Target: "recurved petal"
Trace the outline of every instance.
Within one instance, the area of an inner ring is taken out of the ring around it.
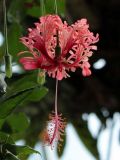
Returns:
[[[82,73],[82,74],[84,77],[92,75],[91,74],[91,70],[85,66],[84,68],[83,66]]]
[[[38,68],[38,65],[36,60],[32,57],[24,57],[19,60],[20,62],[23,66],[25,70],[33,70]]]

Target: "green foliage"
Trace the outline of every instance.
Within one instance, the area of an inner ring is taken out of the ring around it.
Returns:
[[[18,114],[13,114],[7,118],[5,122],[8,123],[11,128],[13,133],[17,133],[25,131],[29,126],[29,121],[27,117],[26,117],[24,113],[16,113]]]
[[[0,148],[1,146],[0,158],[4,158],[4,160],[8,159],[8,160],[12,159],[10,160],[16,159],[23,160],[24,157],[25,159],[26,160],[26,157],[31,154],[35,153],[40,154],[39,152],[35,150],[28,146],[23,145],[25,146],[14,145],[16,144],[14,142],[10,135],[6,134],[2,132],[0,132]]]
[[[29,125],[29,121],[27,117],[23,113],[11,114],[14,110],[16,108],[20,106],[22,106],[30,102],[40,101],[47,93],[48,92],[47,88],[44,87],[37,83],[37,76],[36,72],[33,72],[33,73],[26,75],[25,75],[21,78],[17,80],[16,81],[12,80],[13,83],[10,83],[6,93],[1,97],[0,102],[0,130],[2,133],[1,135],[0,133],[0,138],[2,138],[0,141],[1,143],[2,141],[3,145],[9,135],[17,134],[18,133],[19,134],[27,129]],[[13,145],[13,141],[12,144],[8,144],[3,146],[6,147],[7,153],[5,152],[3,152],[7,154],[3,155],[4,158],[4,156],[8,159],[19,159],[24,160],[22,159],[32,153],[37,153],[36,151],[31,148],[27,146],[21,146],[23,147]],[[12,151],[14,150],[9,150],[12,148],[15,150],[16,154]],[[7,133],[8,135],[4,134]],[[8,143],[8,139],[7,142],[5,143]],[[19,154],[17,153],[20,152]]]
[[[34,153],[39,154],[40,154],[39,152],[35,150],[28,146],[21,146],[10,143],[9,144],[7,140],[5,143],[1,143],[1,147],[0,158],[6,160],[26,160],[26,159],[29,155]],[[1,133],[0,135],[1,137]]]
[[[5,118],[12,113],[14,109],[20,105],[24,100],[29,93],[30,95],[30,91],[26,91],[22,93],[18,96],[12,97],[8,99],[1,102],[0,109],[1,113],[0,111],[0,117],[1,119]]]
[[[34,74],[29,74],[31,75],[27,75],[20,79],[19,79],[10,86],[9,87],[6,94],[3,96],[0,102],[1,102],[0,109],[0,118],[6,118],[14,109],[22,104],[24,103],[22,102],[36,101],[37,99],[37,101],[41,99],[46,95],[47,91],[48,90],[44,87],[40,87],[38,83],[36,82],[34,76],[36,75]]]
[[[14,114],[10,116],[6,119],[2,120],[2,122],[0,128],[0,130],[3,132],[0,132],[0,142],[2,149],[1,157],[3,157],[7,159],[11,159],[12,160],[12,158],[15,159],[23,160],[24,159],[26,160],[27,156],[31,154],[36,153],[41,154],[37,151],[36,151],[30,147],[28,146],[21,146],[15,145],[15,144],[12,138],[10,137],[14,134],[23,132],[27,129],[29,125],[29,121],[27,117],[26,118],[25,114],[21,113],[16,113],[18,114]],[[11,132],[7,134],[4,132],[8,132],[8,127],[6,127],[6,123],[11,129]],[[1,119],[0,121],[1,123]]]
[[[42,11],[42,6],[41,5],[43,4],[38,4],[40,3],[36,4],[31,7],[27,9],[27,14],[33,17],[39,18],[37,17],[39,17],[43,14]],[[55,11],[54,0],[47,0],[45,1],[44,2],[45,10],[45,14],[55,14]],[[65,0],[59,0],[61,1],[57,2],[58,14],[62,15],[63,16],[64,16],[65,10]]]
[[[22,20],[24,19],[25,15],[25,7],[24,3],[26,2],[19,0],[12,0],[9,7],[7,15],[8,19],[8,21],[14,24],[14,23],[18,23],[18,25],[21,21]]]
[[[5,147],[8,153],[9,152],[13,154],[11,155],[13,155],[18,158],[18,159],[23,160],[23,158],[25,158],[29,155],[34,153],[41,154],[39,152],[35,150],[28,146],[20,146],[12,144],[5,144]]]
[[[60,158],[63,154],[66,146],[66,132],[63,136],[63,140],[60,142],[61,146],[60,150],[58,146],[57,148],[57,154]],[[58,143],[58,145],[59,145],[59,144]]]
[[[52,4],[54,4],[54,0],[47,0],[45,4],[46,12],[47,13],[51,13],[51,14],[55,13],[55,6]],[[59,0],[59,2],[57,1],[58,14],[62,15],[63,16],[65,12],[65,0]]]
[[[17,58],[18,59],[17,53],[21,51],[22,49],[23,51],[23,46],[20,42],[19,38],[21,37],[22,33],[22,29],[20,24],[18,23],[14,23],[16,22],[12,23],[9,29],[8,36],[9,34],[8,39],[9,48],[9,52],[13,57],[14,62]],[[12,40],[11,38],[12,36]]]
[[[33,17],[37,17],[36,18],[40,17],[41,13],[41,10],[39,6],[34,6],[31,8],[27,9],[27,14]]]
[[[7,143],[14,144],[14,141],[10,135],[0,131],[0,144],[6,144]]]

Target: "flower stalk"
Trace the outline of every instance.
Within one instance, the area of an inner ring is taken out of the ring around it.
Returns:
[[[6,2],[7,1],[3,0],[3,4],[4,18],[4,31],[5,45],[5,56],[4,54],[5,68],[6,76],[9,78],[13,77],[12,76],[12,57],[9,53],[8,46],[8,42],[7,27],[7,22],[6,7]]]

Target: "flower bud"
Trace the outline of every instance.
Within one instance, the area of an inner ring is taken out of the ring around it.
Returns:
[[[4,56],[5,65],[5,69],[6,77],[11,78],[12,76],[12,56],[9,54]]]
[[[38,84],[43,85],[45,82],[45,72],[40,70],[38,72],[37,80]]]

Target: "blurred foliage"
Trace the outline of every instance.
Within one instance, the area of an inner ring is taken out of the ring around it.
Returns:
[[[63,138],[61,142],[60,141],[61,148],[57,147],[57,155],[60,157],[63,155],[65,147],[66,147],[66,133],[67,135],[66,131],[65,133],[62,138]],[[58,145],[59,145],[59,144],[58,143]]]

